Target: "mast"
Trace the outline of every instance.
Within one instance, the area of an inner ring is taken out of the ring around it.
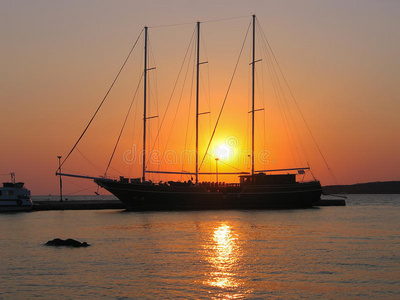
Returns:
[[[195,181],[196,187],[198,184],[198,164],[199,160],[198,145],[198,127],[199,107],[199,70],[200,64],[199,60],[200,42],[200,22],[197,22],[197,60],[196,64],[197,68],[196,73],[196,164],[195,177]]]
[[[147,55],[148,49],[147,50],[148,32],[148,28],[149,27],[145,26],[145,32],[144,39],[145,37],[144,50],[144,99],[143,120],[143,160],[142,164],[143,168],[142,173],[142,181],[145,181],[146,159],[146,118],[147,120],[146,112],[147,92],[147,59],[148,53]]]
[[[59,180],[60,197],[60,202],[64,201],[63,200],[62,195],[62,182],[61,167],[61,160],[62,156],[57,156],[57,157],[59,160],[59,174],[60,172],[59,177],[60,175]]]
[[[255,19],[255,15],[252,16],[253,30],[253,34],[252,55],[252,145],[251,162],[252,164],[251,175],[254,175],[254,162],[255,164],[254,158],[255,154],[254,137],[254,126],[255,100]]]

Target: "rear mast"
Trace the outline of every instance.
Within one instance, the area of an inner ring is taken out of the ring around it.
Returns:
[[[198,172],[199,174],[198,167],[199,158],[198,141],[198,130],[199,104],[199,68],[200,64],[199,60],[200,42],[200,22],[197,22],[197,47],[196,54],[197,52],[196,71],[196,158],[195,183],[196,187],[198,184]]]
[[[255,103],[255,20],[256,16],[254,14],[252,17],[253,32],[252,53],[252,112],[252,144],[251,161],[252,167],[251,171],[251,175],[254,175],[254,167],[255,163],[254,159],[255,159],[254,133],[255,121],[254,123]]]
[[[148,39],[148,27],[146,26],[144,27],[145,31],[144,40],[145,38],[144,45],[144,96],[143,123],[143,159],[142,164],[143,168],[142,173],[142,179],[143,183],[145,181],[146,165],[146,118],[147,120],[146,112],[147,92],[147,59],[148,53],[147,45]]]

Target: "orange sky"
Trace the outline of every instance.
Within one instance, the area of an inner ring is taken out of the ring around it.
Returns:
[[[203,59],[210,63],[202,66],[202,76],[210,80],[211,104],[203,90],[201,111],[211,110],[211,115],[201,116],[202,134],[200,138],[201,150],[205,146],[210,127],[214,123],[224,96],[252,12],[256,14],[306,119],[328,163],[340,184],[374,181],[400,180],[399,106],[400,50],[400,3],[392,1],[333,1],[329,3],[318,1],[187,1],[148,1],[141,3],[133,1],[60,2],[44,1],[4,1],[0,3],[0,33],[1,39],[0,98],[2,110],[0,121],[0,174],[15,172],[18,180],[25,181],[34,195],[58,193],[58,179],[53,175],[58,165],[57,155],[66,155],[81,133],[103,97],[144,24],[149,26],[153,63],[158,69],[151,74],[157,75],[158,112],[154,101],[150,103],[149,115],[159,114],[159,119],[150,120],[150,140],[154,137],[168,100],[196,21],[202,21]],[[138,47],[134,58],[83,141],[78,148],[99,170],[95,168],[76,151],[65,165],[66,170],[100,175],[105,168],[137,82],[142,49]],[[228,137],[238,138],[236,151],[247,148],[250,141],[244,137],[248,129],[248,63],[250,58],[248,50],[242,58],[242,72],[234,88],[215,140],[224,143]],[[117,174],[116,170],[133,177],[141,176],[137,164],[127,165],[123,160],[124,151],[131,149],[132,143],[141,145],[140,129],[141,105],[135,103],[125,135],[109,173]],[[288,167],[293,164],[282,129],[268,129],[265,149],[271,152],[268,158],[269,166]],[[325,185],[335,184],[303,124],[299,126],[314,174]],[[188,101],[186,96],[174,126],[175,130],[167,147],[182,151],[186,134]],[[268,83],[264,98],[259,98],[256,106],[265,108],[266,127],[280,125],[277,105],[269,98]],[[174,99],[166,125],[159,147],[164,148],[178,101]],[[88,187],[90,182],[66,181],[66,194]],[[221,22],[206,21],[246,15],[250,17]],[[258,112],[257,126],[263,130],[264,112]],[[231,171],[222,160],[219,164],[220,171]],[[190,146],[194,142],[193,131],[189,128]],[[214,171],[215,161],[203,168]],[[172,27],[157,26],[182,23],[187,25]],[[243,169],[250,167],[241,161],[237,166]],[[261,151],[264,140],[255,145]],[[151,102],[156,98],[153,84]],[[9,178],[2,175],[3,182]]]

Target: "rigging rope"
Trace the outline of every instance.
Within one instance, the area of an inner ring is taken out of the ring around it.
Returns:
[[[249,16],[250,15],[246,15],[244,16],[233,17],[229,18],[217,19],[201,22],[204,23],[208,23],[217,22],[230,20],[244,18],[248,18]]]
[[[143,76],[140,79],[135,92],[134,94],[131,102],[127,113],[121,129],[118,137],[116,143],[109,161],[106,169],[104,173],[104,175],[105,177],[109,168],[115,153],[120,140],[122,134],[124,129],[129,115],[134,101],[136,98],[137,93],[139,89]]]
[[[300,144],[300,148],[305,159],[308,163],[309,159],[303,143],[302,139],[295,122],[292,112],[285,95],[284,89],[281,84],[281,79],[279,79],[279,75],[276,71],[277,67],[275,67],[275,64],[278,65],[273,58],[271,51],[268,51],[269,47],[266,37],[263,35],[261,39],[263,46],[262,50],[268,58],[267,63],[270,64],[269,71],[274,90],[278,103],[282,118],[282,121],[286,121],[289,131],[292,140],[290,140],[287,131],[285,122],[284,124],[286,133],[288,138],[288,142],[291,150],[294,162],[296,162],[296,158],[292,149],[292,142],[299,160],[300,164],[303,165],[303,160],[300,154],[298,147],[297,142]],[[257,29],[264,34],[260,24]],[[282,110],[284,112],[287,110],[289,117],[286,116],[286,113],[282,114]],[[292,127],[294,128],[295,135],[293,134]],[[296,141],[295,137],[298,139]]]
[[[245,173],[245,171],[243,171],[243,170],[236,167],[228,163],[223,161],[224,160],[218,160],[219,165],[220,164],[222,163],[222,164],[234,169],[238,170],[237,171]],[[208,153],[205,155],[207,155],[211,157],[215,160],[218,157],[215,157],[215,156]]]
[[[314,142],[326,166],[331,175],[335,182],[337,184],[337,180],[329,166],[312,132],[295,98],[293,93],[281,68],[271,47],[263,31],[261,30],[262,33],[274,59],[282,76],[291,96],[296,105],[297,108]]]
[[[155,141],[152,148],[151,149],[152,152],[158,139],[166,116],[173,97],[176,88],[182,71],[188,54],[191,47],[190,46],[192,43],[195,35],[195,31],[194,31],[191,38],[187,49],[181,66],[176,80],[173,88],[165,111],[162,119],[161,124],[158,131],[156,136]],[[187,73],[186,72],[185,79],[186,80]],[[169,138],[168,137],[167,143],[165,144],[168,144],[168,142]],[[166,145],[165,149],[168,146]],[[181,96],[182,98],[182,94],[181,92]]]
[[[161,28],[168,27],[181,26],[186,25],[193,24],[193,22],[182,22],[184,23],[179,23],[163,25],[149,26],[147,27],[150,28]],[[217,19],[206,21],[202,21],[202,23],[205,23],[218,22],[230,20],[242,18],[247,18],[249,17],[247,14],[246,16],[242,16],[227,18]]]
[[[175,113],[174,118],[172,122],[171,129],[168,136],[164,149],[164,154],[165,152],[167,147],[170,140],[172,134],[172,130],[174,126],[176,120],[182,98],[183,97],[184,87],[182,87],[181,93],[178,101],[178,105],[176,110]],[[188,76],[189,70],[189,64],[185,74],[184,81],[184,85],[186,81]],[[193,53],[191,51],[190,58]]]
[[[67,177],[63,177],[63,181],[73,185],[80,188],[79,190],[67,193],[64,193],[64,196],[68,196],[79,193],[83,191],[92,190],[92,189],[96,189],[96,185],[92,185],[89,187],[85,186],[81,184],[79,184],[75,181]]]
[[[199,167],[199,171],[204,161],[212,141],[215,134],[216,130],[217,127],[222,114],[223,109],[225,105],[233,80],[235,76],[238,65],[241,57],[248,34],[250,28],[251,22],[250,22],[244,39],[235,67],[224,99],[222,106],[215,125],[214,129],[207,147],[201,163]]]
[[[98,166],[95,164],[90,160],[80,151],[78,147],[77,146],[76,150],[89,164],[100,172],[100,174],[102,173],[102,169]]]
[[[66,157],[62,162],[57,170],[61,170],[60,169],[72,153],[77,146],[80,141],[83,137],[94,119],[101,107],[105,101],[114,85],[125,66],[138,41],[144,29],[143,28],[139,35],[130,51],[128,55],[112,83],[106,94],[87,125],[83,132]]]
[[[195,85],[194,84],[196,66],[197,65],[193,64],[192,74],[192,81],[190,87],[191,87],[190,92],[189,103],[189,107],[187,117],[187,123],[185,136],[185,140],[184,147],[183,149],[187,149],[188,138],[189,132],[189,127],[190,129],[189,123],[191,114],[191,110],[193,97],[193,89]],[[181,162],[182,168],[181,170],[183,173],[185,166],[184,162]],[[194,129],[195,128],[192,128],[192,131],[189,138],[190,140]],[[188,67],[187,72],[188,74],[189,70],[189,64]],[[187,74],[185,76],[185,80],[186,82],[186,78]],[[194,52],[194,48],[193,46],[193,50]]]

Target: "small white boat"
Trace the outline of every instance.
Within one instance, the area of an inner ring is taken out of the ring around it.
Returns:
[[[23,182],[15,182],[15,177],[14,173],[11,173],[11,182],[4,182],[2,187],[0,187],[0,212],[19,211],[30,211],[33,207],[33,203],[30,196],[30,190],[26,189]]]

